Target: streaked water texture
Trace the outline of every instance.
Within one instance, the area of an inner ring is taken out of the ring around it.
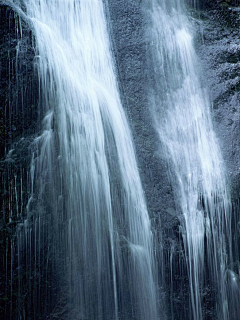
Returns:
[[[176,202],[180,204],[181,217],[180,222],[189,282],[191,311],[189,319],[200,320],[204,318],[203,311],[204,288],[207,284],[211,287],[216,317],[220,320],[234,319],[235,315],[240,314],[237,305],[237,299],[239,299],[239,285],[234,284],[229,278],[228,274],[238,272],[239,270],[233,268],[231,241],[232,241],[230,200],[226,188],[226,177],[220,149],[212,125],[209,99],[198,78],[199,68],[193,45],[191,26],[186,17],[180,1],[154,0],[151,4],[153,53],[158,87],[158,99],[155,100],[153,114],[159,137],[165,148],[165,153],[172,168],[172,182],[175,187]],[[171,319],[175,319],[173,313]]]
[[[36,280],[32,299],[35,303],[43,281],[49,281],[53,275],[48,274],[48,264],[61,272],[61,297],[63,301],[61,307],[66,306],[65,319],[134,319],[157,319],[156,300],[154,282],[154,265],[152,253],[152,237],[150,229],[150,223],[139,176],[130,132],[120,101],[112,59],[102,0],[22,0],[22,5],[33,31],[36,52],[35,63],[39,75],[41,96],[39,115],[44,117],[41,131],[32,144],[33,153],[30,177],[31,193],[28,204],[28,218],[24,224],[25,235],[20,236],[27,248],[29,264],[36,268]],[[44,270],[40,271],[42,258],[45,262]],[[47,239],[48,243],[44,249],[41,243]],[[51,252],[46,257],[44,252]],[[34,223],[30,223],[33,216]]]

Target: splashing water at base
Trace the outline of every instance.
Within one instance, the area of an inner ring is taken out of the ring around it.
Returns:
[[[202,310],[203,306],[203,296],[202,289],[205,284],[209,271],[213,295],[216,294],[215,305],[217,319],[222,320],[232,319],[233,306],[237,304],[236,297],[239,297],[239,286],[238,293],[235,297],[236,288],[231,283],[226,281],[229,266],[232,262],[231,241],[231,218],[230,203],[226,189],[225,169],[221,157],[221,153],[213,129],[210,112],[210,104],[206,93],[201,87],[197,75],[198,65],[192,42],[190,26],[184,14],[181,1],[152,1],[151,15],[152,19],[153,45],[159,101],[154,102],[155,107],[153,111],[155,124],[161,141],[165,147],[166,155],[172,165],[175,182],[175,191],[182,213],[181,230],[183,239],[189,282],[192,314],[191,319],[200,320],[204,318]]]

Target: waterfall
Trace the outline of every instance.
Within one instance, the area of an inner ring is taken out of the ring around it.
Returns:
[[[143,1],[87,0],[0,0],[3,42],[1,92],[0,125],[4,132],[0,142],[4,149],[0,160],[2,203],[0,223],[1,245],[0,309],[2,317],[7,320],[69,319],[76,320],[239,320],[240,310],[239,205],[231,199],[231,181],[221,153],[221,145],[218,141],[212,116],[214,112],[204,84],[204,76],[194,48],[194,18],[187,17],[204,4],[196,0],[147,0]],[[127,115],[131,121],[138,158],[136,158],[131,131],[128,125]],[[184,2],[192,8],[190,14],[184,6]],[[143,191],[138,170],[139,166],[144,187]],[[115,56],[110,44],[114,44]]]
[[[211,293],[216,316],[213,317],[219,320],[235,319],[240,312],[236,307],[239,298],[238,269],[234,264],[232,253],[231,214],[230,198],[228,194],[225,170],[218,142],[215,135],[211,118],[211,106],[206,91],[201,85],[198,75],[199,67],[193,45],[192,28],[185,14],[181,1],[175,0],[152,0],[151,4],[152,34],[152,43],[157,93],[157,98],[152,99],[153,111],[153,117],[158,134],[171,168],[172,183],[175,189],[176,201],[179,207],[180,215],[180,229],[182,237],[189,284],[191,312],[188,319],[200,320],[205,318],[203,311],[204,287],[210,286]],[[175,319],[173,313],[171,319]]]
[[[54,312],[65,319],[139,319],[157,319],[157,306],[156,289],[154,284],[155,272],[152,245],[151,227],[137,166],[131,135],[120,100],[102,0],[24,0],[15,2],[11,5],[29,24],[33,33],[33,43],[35,50],[35,64],[40,84],[39,118],[43,119],[38,133],[31,145],[32,154],[31,169],[29,175],[29,196],[26,221],[21,225],[18,237],[19,265],[25,264],[28,273],[18,283],[25,281],[29,285],[27,308],[33,312],[32,319],[39,318],[40,314],[46,318],[49,310],[41,310],[42,302],[56,304]],[[19,287],[19,319],[25,319],[29,312],[24,309],[24,297]],[[50,288],[58,282],[59,293]]]

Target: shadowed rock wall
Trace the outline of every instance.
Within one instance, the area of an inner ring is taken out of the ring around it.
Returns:
[[[198,22],[199,31],[198,40],[196,44],[199,56],[201,60],[204,74],[204,78],[212,101],[212,112],[215,123],[215,128],[222,150],[227,169],[229,181],[229,186],[233,200],[238,200],[240,192],[240,152],[239,148],[240,142],[240,64],[239,31],[240,23],[240,11],[233,9],[222,10],[213,10],[203,13],[202,20]]]
[[[30,157],[28,150],[29,145],[32,136],[37,129],[36,125],[38,116],[37,110],[38,98],[38,80],[35,72],[33,63],[34,53],[32,46],[31,32],[26,24],[18,18],[11,8],[0,4],[0,116],[0,222],[0,311],[2,319],[9,319],[13,317],[17,319],[16,311],[19,300],[25,297],[18,297],[19,275],[20,271],[16,269],[18,253],[18,245],[16,239],[16,233],[19,223],[22,223],[27,202],[29,196],[28,189],[28,176]]]

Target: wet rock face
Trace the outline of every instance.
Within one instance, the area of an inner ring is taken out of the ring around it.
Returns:
[[[227,8],[231,6],[235,6],[240,5],[240,1],[238,0],[185,0],[187,4],[196,8],[199,9],[217,8],[219,9],[224,8],[222,9]]]
[[[0,245],[0,307],[1,319],[8,319],[16,317],[15,313],[17,309],[17,301],[18,283],[19,279],[16,267],[16,254],[17,250],[16,233],[19,223],[22,221],[29,195],[28,192],[28,172],[30,160],[29,147],[31,137],[37,129],[37,125],[38,81],[33,62],[34,55],[30,30],[24,21],[20,21],[17,16],[10,7],[0,4],[0,117]]]
[[[205,81],[207,81],[207,87],[209,91],[212,102],[213,110],[213,115],[215,122],[215,130],[221,146],[227,170],[227,174],[230,182],[229,186],[233,200],[239,199],[240,191],[240,104],[240,64],[239,25],[240,11],[236,9],[224,11],[213,10],[203,13],[203,19],[198,26],[199,36],[196,44],[198,53],[201,60]]]
[[[132,131],[139,168],[144,190],[150,215],[152,219],[159,219],[160,215],[167,229],[173,229],[177,222],[169,212],[175,212],[175,205],[173,199],[173,193],[168,174],[167,160],[161,157],[161,146],[159,146],[159,138],[155,129],[149,99],[153,84],[154,65],[150,58],[150,44],[151,40],[146,31],[149,27],[149,18],[146,13],[146,8],[140,1],[132,2],[125,0],[118,1],[110,0],[108,10],[110,25],[111,38],[113,41],[113,47],[122,102]]]
[[[0,127],[1,131],[0,142],[0,157],[3,157],[13,143],[24,137],[28,136],[33,133],[36,129],[38,94],[38,83],[37,74],[34,69],[34,53],[31,34],[27,24],[17,16],[11,8],[5,5],[0,5],[0,16],[1,20],[0,33],[0,117]]]
[[[0,219],[4,218],[8,223],[9,217],[9,210],[18,211],[17,204],[13,208],[9,209],[12,203],[8,203],[10,195],[9,196],[11,180],[16,180],[15,187],[18,188],[20,169],[27,169],[29,141],[37,129],[37,121],[38,115],[37,111],[38,99],[38,79],[37,74],[34,70],[34,65],[33,61],[34,57],[31,34],[29,29],[25,22],[20,20],[11,8],[5,5],[0,5],[0,17],[1,21],[0,30],[0,171],[2,178],[0,181],[1,185],[1,215]],[[15,195],[15,198],[21,199],[23,195],[23,188],[22,195]]]

